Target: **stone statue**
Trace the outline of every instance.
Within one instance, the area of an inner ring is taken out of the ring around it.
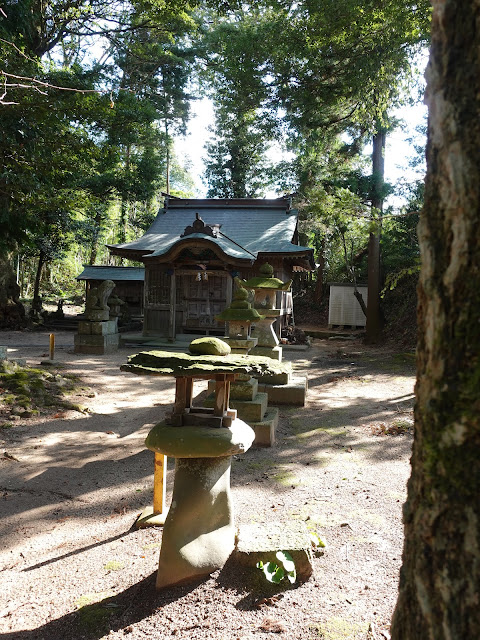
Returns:
[[[104,321],[109,319],[109,308],[107,301],[111,294],[116,284],[111,280],[105,280],[97,287],[92,287],[87,294],[86,300],[85,319],[92,321]]]

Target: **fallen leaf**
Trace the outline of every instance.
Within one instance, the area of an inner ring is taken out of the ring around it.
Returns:
[[[64,412],[60,412],[56,413],[53,417],[54,418],[62,418],[66,417],[66,413]]]

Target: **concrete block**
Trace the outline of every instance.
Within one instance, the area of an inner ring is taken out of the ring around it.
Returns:
[[[279,410],[274,407],[269,407],[266,412],[262,421],[255,423],[250,423],[251,428],[255,431],[255,436],[254,445],[269,447],[273,446],[275,442],[276,430],[279,418]]]
[[[275,555],[277,551],[286,551],[291,555],[296,567],[297,578],[300,582],[308,580],[313,573],[311,544],[308,531],[304,522],[294,521],[296,522],[271,522],[260,524],[247,524],[239,526],[233,558],[239,565],[255,567],[258,562],[277,562]]]

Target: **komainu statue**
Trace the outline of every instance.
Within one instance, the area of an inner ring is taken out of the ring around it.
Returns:
[[[85,318],[91,321],[104,321],[109,319],[109,307],[107,302],[116,284],[111,280],[105,280],[97,287],[93,287],[89,289],[86,299]]]

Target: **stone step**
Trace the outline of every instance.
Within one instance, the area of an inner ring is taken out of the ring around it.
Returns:
[[[275,444],[276,434],[276,429],[278,425],[279,417],[279,410],[275,407],[268,407],[263,419],[259,422],[250,422],[249,426],[254,430],[255,436],[254,445],[259,446],[270,447]]]
[[[268,397],[267,393],[257,393],[253,400],[230,400],[229,407],[237,410],[239,418],[249,424],[252,422],[260,422],[263,418],[267,409],[268,401]],[[204,405],[206,407],[210,407],[214,406],[214,394],[207,396]]]
[[[268,404],[277,405],[289,405],[304,406],[308,389],[308,381],[307,377],[302,376],[290,377],[288,384],[279,384],[275,385],[259,382],[258,391],[268,394]]]
[[[249,381],[243,381],[239,380],[231,383],[230,390],[230,397],[231,401],[236,400],[253,400],[258,392],[258,380],[252,377]],[[211,379],[208,383],[208,393],[214,393],[215,389],[215,381]]]

